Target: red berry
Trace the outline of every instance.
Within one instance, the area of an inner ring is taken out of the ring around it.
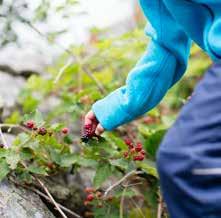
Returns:
[[[35,124],[34,121],[30,120],[28,122],[27,120],[26,127],[30,129],[34,128]]]
[[[143,155],[147,155],[146,154],[145,150],[142,149],[140,153]]]
[[[125,144],[130,148],[128,149],[132,149],[133,147],[133,142],[129,139],[128,138],[124,140]]]
[[[124,158],[127,158],[129,153],[127,151],[123,153]]]
[[[84,191],[87,193],[90,193],[95,192],[95,189],[91,187],[87,187],[87,189],[86,187]]]
[[[138,153],[139,152],[142,150],[142,147],[137,147],[136,145],[135,149]]]
[[[38,130],[38,134],[43,136],[44,135],[48,134],[47,133],[47,132],[46,128],[42,127],[41,126]]]
[[[88,201],[93,201],[94,197],[94,195],[93,194],[89,194],[86,199]]]
[[[138,156],[134,156],[133,159],[135,161],[139,160],[139,157]]]
[[[132,144],[132,141],[128,138],[127,137],[124,141],[126,145],[128,145]]]
[[[95,131],[92,130],[92,125],[90,124],[88,124],[84,126],[84,136],[88,137],[89,138],[93,137],[94,135],[95,137]]]
[[[66,127],[62,129],[62,133],[64,134],[68,134],[69,133],[69,129]]]
[[[88,124],[83,127],[86,129],[92,129],[92,125],[90,124]]]
[[[143,156],[145,155],[138,155],[134,157],[133,160],[136,161],[143,161],[145,157]]]
[[[142,149],[142,145],[139,141],[136,145],[136,147],[141,147]]]

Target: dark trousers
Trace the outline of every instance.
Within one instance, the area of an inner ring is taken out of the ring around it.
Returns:
[[[191,99],[183,108],[175,123],[165,136],[157,154],[157,164],[163,196],[168,208],[169,213],[171,218],[221,218],[221,62],[214,64],[207,72],[202,80],[197,86]]]

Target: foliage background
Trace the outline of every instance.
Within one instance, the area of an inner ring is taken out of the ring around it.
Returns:
[[[105,30],[99,30],[95,28],[91,30],[91,40],[86,44],[78,46],[74,45],[65,50],[53,64],[47,67],[45,75],[33,75],[28,78],[26,84],[19,97],[17,106],[8,117],[4,119],[0,127],[5,132],[11,132],[17,136],[12,144],[0,149],[0,179],[8,178],[19,183],[32,185],[36,182],[36,178],[49,178],[65,172],[71,174],[81,173],[86,168],[95,173],[91,181],[91,185],[102,192],[129,173],[136,171],[143,171],[142,175],[135,174],[116,187],[110,194],[113,198],[112,202],[97,199],[91,206],[84,207],[83,214],[87,211],[92,211],[94,217],[156,217],[159,212],[159,207],[162,207],[162,217],[167,217],[165,206],[162,206],[157,174],[155,166],[155,154],[162,138],[166,131],[173,123],[180,109],[192,93],[194,86],[202,77],[205,70],[211,65],[211,61],[196,45],[192,47],[188,69],[185,75],[168,93],[158,107],[131,123],[123,126],[112,132],[106,132],[100,140],[93,139],[87,144],[81,142],[82,124],[82,118],[94,102],[124,84],[127,74],[145,50],[149,40],[144,34],[143,28],[144,24],[143,20],[139,20],[135,29],[116,37],[108,37]],[[33,17],[23,17],[18,8],[25,8],[29,7],[22,1],[16,1],[12,4],[3,4],[1,13],[5,20],[1,42],[2,47],[18,38],[13,30],[12,25],[14,19],[26,24],[33,29],[35,22],[43,22],[47,17],[47,11],[50,6],[50,1],[43,0],[36,10]],[[141,141],[147,153],[145,161],[136,163],[123,158],[123,153],[127,148],[123,139],[129,137],[135,142]],[[44,127],[52,134],[40,135],[35,131],[27,129],[24,125],[29,120],[34,120],[38,128]],[[43,34],[37,30],[47,42],[52,43],[60,33],[53,33]],[[63,13],[68,7],[75,5],[77,1],[68,1],[57,8],[58,13]],[[67,127],[71,130],[69,135],[63,135],[61,131],[63,127]],[[101,202],[103,204],[103,208],[97,208],[97,204]],[[83,205],[83,199],[81,199],[80,205]],[[4,132],[2,138],[4,144]]]

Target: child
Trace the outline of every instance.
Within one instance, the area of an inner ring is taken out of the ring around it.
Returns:
[[[192,40],[208,53],[215,63],[207,73],[204,78],[196,88],[190,101],[185,105],[173,127],[169,131],[165,137],[158,151],[157,158],[157,165],[160,176],[160,181],[163,194],[171,218],[221,218],[221,199],[221,0],[140,0],[140,4],[145,15],[151,24],[146,30],[147,35],[152,38],[147,50],[129,74],[125,86],[119,88],[103,99],[98,101],[92,106],[92,110],[85,117],[85,124],[92,124],[96,126],[96,133],[100,134],[105,130],[111,130],[136,118],[156,106],[163,97],[169,88],[173,86],[182,76],[185,72]]]

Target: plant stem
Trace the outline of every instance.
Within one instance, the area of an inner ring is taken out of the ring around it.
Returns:
[[[1,126],[0,129],[0,136],[2,140],[2,144],[3,143],[5,148],[8,149],[9,147],[3,134],[2,131]]]
[[[106,190],[104,194],[104,198],[106,198],[109,192],[111,191],[116,187],[126,180],[130,177],[136,175],[143,174],[143,173],[142,171],[138,171],[134,170],[130,172],[123,177],[118,181],[112,185]]]
[[[67,217],[61,209],[58,203],[54,200],[53,196],[52,196],[47,188],[42,181],[38,178],[34,176],[34,177],[36,180],[44,190],[46,194],[47,194],[51,201],[59,212],[63,218],[67,218]]]
[[[157,218],[161,218],[163,205],[163,202],[161,194],[160,194],[158,206],[157,214]]]

